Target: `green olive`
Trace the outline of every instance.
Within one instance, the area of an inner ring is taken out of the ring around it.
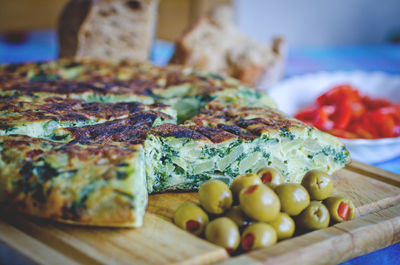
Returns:
[[[326,173],[322,171],[316,170],[312,170],[308,172],[307,172],[303,178],[303,179],[301,184],[306,188],[309,193],[312,200],[323,200],[327,198],[328,198],[332,191],[333,187],[333,183],[329,175]]]
[[[240,208],[240,206],[233,206],[231,209],[226,212],[225,217],[227,217],[234,221],[239,228],[249,225],[251,222],[244,214]]]
[[[338,222],[342,222],[348,220],[353,219],[355,215],[355,207],[352,201],[346,198],[340,197],[330,197],[323,201],[325,205],[328,209],[330,214],[333,221]]]
[[[206,228],[205,236],[207,240],[226,249],[229,252],[236,250],[240,243],[240,235],[239,230],[236,224],[230,219],[226,217],[219,217],[209,223]]]
[[[209,220],[208,216],[200,207],[193,203],[187,202],[179,206],[174,215],[174,221],[176,225],[185,230],[196,235],[200,235],[204,230]]]
[[[284,180],[280,172],[273,168],[265,167],[267,168],[260,169],[257,173],[263,183],[269,186],[273,189],[277,186],[283,184],[284,182]]]
[[[250,250],[273,245],[277,242],[277,234],[275,230],[271,225],[264,223],[258,222],[260,223],[255,223],[247,227],[244,231],[241,238],[241,245],[244,250]]]
[[[232,194],[228,186],[224,182],[217,180],[209,180],[201,185],[199,189],[198,194],[201,206],[209,213],[214,214],[221,214],[232,206]]]
[[[299,214],[309,205],[310,201],[310,197],[307,191],[304,187],[299,184],[289,183],[285,183],[287,184],[282,184],[276,187],[275,191],[278,195],[281,203],[282,210],[291,216],[295,216]]]
[[[239,192],[244,188],[257,184],[262,184],[261,180],[258,175],[257,175],[253,173],[248,173],[239,176],[233,180],[231,187],[231,190],[234,197],[235,198],[237,199],[239,195]]]
[[[267,186],[262,184],[257,184],[244,189],[240,192],[239,197],[240,207],[243,212],[249,217],[255,220],[262,222],[268,222],[274,220],[278,216],[280,209],[280,204],[278,196],[274,192],[274,191]]]
[[[329,226],[330,217],[328,209],[319,201],[312,201],[307,208],[298,215],[296,219],[296,222],[298,226],[308,230],[315,230],[325,228]]]
[[[276,230],[279,241],[280,240],[287,239],[292,237],[295,231],[295,223],[291,217],[287,214],[281,212],[276,219],[268,223]]]

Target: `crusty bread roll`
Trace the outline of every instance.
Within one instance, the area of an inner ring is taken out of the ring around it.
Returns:
[[[66,6],[60,17],[58,30],[60,47],[60,57],[90,58],[116,61],[125,59],[139,61],[146,61],[149,57],[152,41],[154,37],[157,17],[157,9],[159,0],[70,0]]]
[[[213,9],[188,28],[176,42],[175,52],[171,62],[191,66],[220,74],[237,78],[247,85],[255,86],[259,82],[266,84],[275,82],[281,77],[283,70],[283,66],[285,51],[283,39],[279,38],[274,40],[273,45],[268,45],[257,43],[241,33],[234,24],[233,13],[232,8],[227,6],[220,6]]]

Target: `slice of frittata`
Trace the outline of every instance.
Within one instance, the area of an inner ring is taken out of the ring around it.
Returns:
[[[142,224],[147,201],[146,179],[144,164],[144,153],[141,145],[130,145],[114,143],[110,144],[96,144],[92,143],[80,144],[62,144],[42,139],[19,135],[0,136],[0,198],[15,209],[28,214],[36,216],[74,224],[101,226],[137,227]]]

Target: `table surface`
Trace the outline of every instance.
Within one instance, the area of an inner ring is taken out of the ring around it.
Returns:
[[[321,71],[346,71],[359,70],[368,72],[371,71],[381,71],[392,74],[400,75],[400,44],[381,44],[383,45],[362,46],[324,47],[291,49],[288,56],[285,77]],[[4,37],[0,35],[0,63],[52,60],[57,59],[58,47],[56,35],[54,31],[39,31],[28,34],[24,42],[11,44],[6,42]],[[344,263],[345,265],[368,264],[378,264],[382,265],[393,264],[398,264],[400,255],[400,243],[391,246],[351,260]],[[158,65],[165,65],[173,54],[173,44],[166,42],[157,40],[154,45],[151,55],[152,62]],[[389,161],[385,161],[374,165],[381,168],[400,174],[400,156]]]

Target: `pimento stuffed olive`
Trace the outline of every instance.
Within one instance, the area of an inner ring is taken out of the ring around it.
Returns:
[[[342,197],[329,197],[323,202],[329,211],[331,218],[334,222],[342,222],[344,221],[353,219],[355,215],[355,207],[352,201],[346,198]]]
[[[182,229],[187,231],[196,235],[200,235],[204,230],[209,220],[208,216],[200,207],[195,204],[191,202],[187,202],[182,204],[176,211],[174,217],[174,223]]]

